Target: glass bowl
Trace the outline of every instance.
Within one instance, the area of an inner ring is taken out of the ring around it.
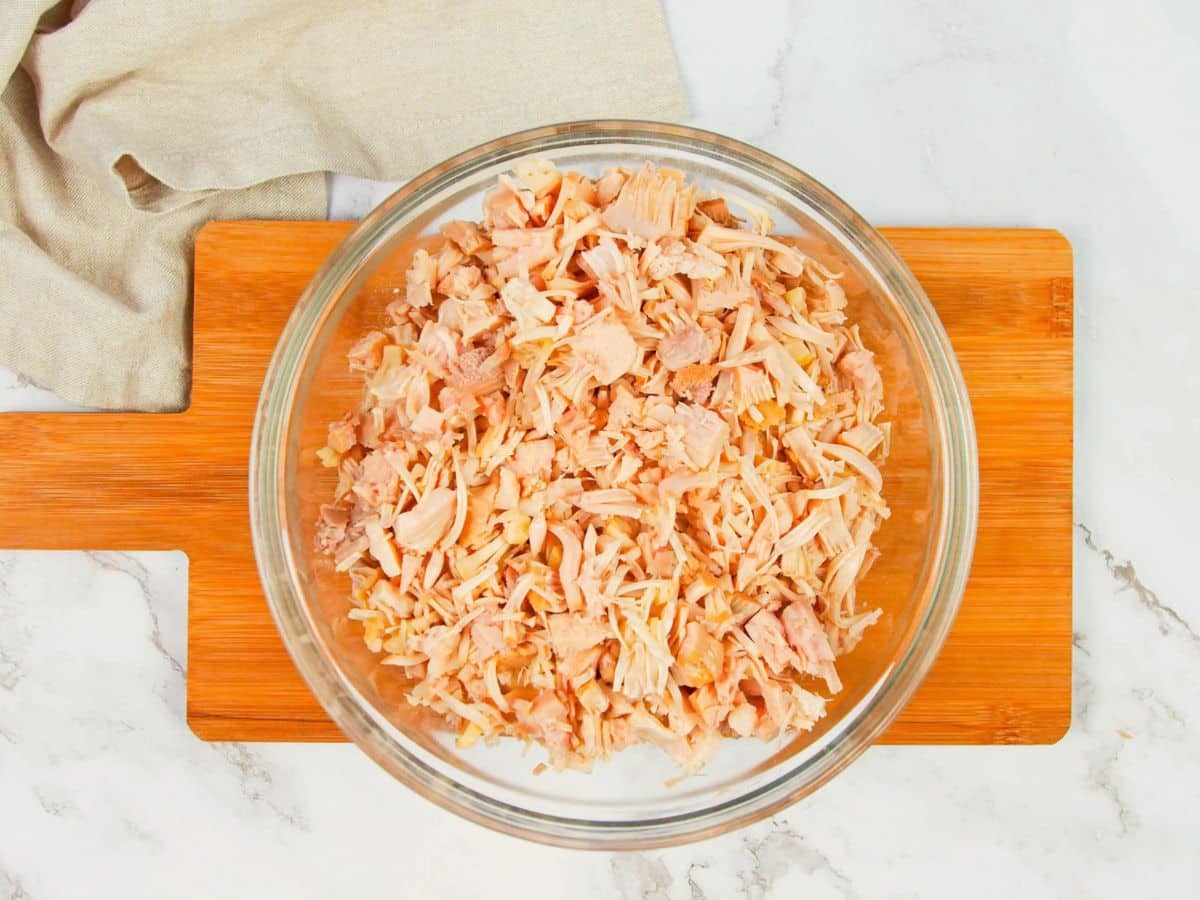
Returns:
[[[253,440],[250,477],[252,527],[258,565],[271,610],[294,662],[325,710],[351,740],[405,785],[450,811],[509,834],[563,846],[616,849],[667,845],[716,835],[768,815],[817,789],[864,751],[894,719],[928,670],[952,623],[966,580],[975,536],[978,486],[974,431],[966,389],[946,335],[921,287],[889,244],[846,204],[803,172],[744,143],[685,127],[627,120],[563,124],[515,134],[462,153],[412,180],[361,221],[317,272],[282,333],[263,386]],[[726,740],[703,772],[680,780],[676,765],[654,746],[635,746],[585,772],[533,772],[542,755],[510,739],[460,750],[437,720],[406,705],[393,668],[381,666],[363,644],[360,625],[346,621],[348,580],[312,549],[319,504],[330,500],[336,475],[315,459],[329,423],[357,405],[362,381],[346,371],[346,350],[359,335],[380,322],[415,248],[449,218],[479,218],[482,193],[517,159],[533,153],[592,175],[615,163],[633,167],[646,159],[682,171],[706,188],[739,195],[769,209],[779,232],[796,236],[809,254],[843,273],[850,314],[879,363],[885,383],[887,420],[894,422],[892,452],[885,466],[885,494],[894,513],[875,537],[882,554],[858,590],[865,608],[880,607],[884,615],[839,667],[845,686],[813,732],[770,743],[754,739]]]

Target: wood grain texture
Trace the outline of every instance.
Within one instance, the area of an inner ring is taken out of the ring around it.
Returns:
[[[189,410],[176,414],[0,414],[0,546],[19,549],[183,549],[189,558],[187,719],[203,739],[322,741],[343,739],[301,681],[278,637],[260,589],[251,546],[247,505],[247,462],[257,393],[278,333],[310,276],[351,226],[344,222],[224,222],[207,225],[196,241],[193,391]],[[884,739],[886,743],[1050,743],[1061,737],[1070,723],[1072,559],[1072,255],[1063,235],[1049,230],[883,229],[925,287],[951,337],[972,397],[980,451],[981,507],[977,548],[962,609],[935,667]]]

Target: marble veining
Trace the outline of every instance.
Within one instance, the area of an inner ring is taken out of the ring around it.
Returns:
[[[1180,632],[1200,648],[1200,635],[1178,611],[1162,602],[1154,591],[1147,587],[1138,576],[1131,561],[1118,562],[1112,551],[1098,546],[1090,529],[1082,523],[1077,523],[1077,527],[1083,534],[1087,549],[1100,556],[1110,574],[1120,587],[1120,591],[1132,593],[1143,607],[1152,613],[1158,621],[1159,632],[1165,637]]]
[[[741,857],[734,866],[718,873],[711,862],[699,861],[690,863],[683,874],[686,893],[676,887],[675,878],[661,858],[649,854],[633,853],[613,855],[610,860],[613,880],[622,899],[685,897],[691,900],[709,900],[729,895],[726,888],[733,887],[736,894],[754,900],[770,896],[779,878],[789,872],[799,871],[820,884],[834,896],[853,900],[858,896],[849,877],[824,853],[786,822],[776,818],[770,820],[766,830],[744,835],[741,840]]]
[[[1200,489],[1193,460],[1200,437],[1200,369],[1194,363],[1199,322],[1191,262],[1200,177],[1192,159],[1200,134],[1189,86],[1200,82],[1200,18],[1189,0],[1128,5],[1109,0],[1018,0],[1002,3],[909,0],[824,4],[767,0],[753,5],[671,0],[666,6],[696,125],[751,141],[803,167],[878,223],[1058,226],[1076,252],[1076,469],[1074,715],[1067,737],[1051,747],[879,747],[802,804],[739,832],[683,848],[616,854],[571,852],[517,842],[460,821],[407,792],[349,746],[206,744],[194,739],[184,721],[187,558],[181,553],[0,553],[0,900],[94,897],[229,897],[644,898],[648,900],[1194,896],[1200,881],[1200,739],[1197,734],[1200,601],[1190,563]],[[333,175],[330,216],[360,217],[393,187]],[[26,379],[0,370],[0,410],[73,408]]]

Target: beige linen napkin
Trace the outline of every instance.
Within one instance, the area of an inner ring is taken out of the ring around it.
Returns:
[[[177,409],[186,406],[191,242],[200,224],[219,217],[311,218],[325,215],[324,169],[388,180],[404,178],[468,146],[513,130],[591,116],[677,120],[685,114],[682,91],[659,0],[615,0],[579,4],[548,0],[435,2],[316,0],[99,0],[70,4],[19,0],[0,15],[0,76],[7,79],[0,114],[0,359],[78,403],[109,408]]]

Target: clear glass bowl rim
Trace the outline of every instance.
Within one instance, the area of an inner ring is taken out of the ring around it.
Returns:
[[[978,507],[978,469],[974,425],[966,387],[946,333],[919,283],[888,242],[840,198],[798,168],[738,140],[686,126],[632,120],[592,120],[544,126],[490,141],[455,156],[412,179],[365,217],[329,256],[298,301],[279,339],[263,383],[254,425],[249,468],[250,518],[255,555],[268,605],[293,662],[324,709],[348,737],[401,783],[443,808],[502,833],[559,846],[589,849],[639,849],[673,845],[714,836],[769,816],[822,786],[867,749],[899,714],[931,666],[948,633],[962,597],[973,553]],[[513,154],[553,152],[557,148],[600,143],[641,144],[698,153],[747,169],[816,209],[844,243],[850,245],[888,287],[917,336],[929,371],[939,443],[945,455],[941,489],[940,567],[936,568],[931,600],[910,644],[837,740],[772,782],[753,791],[687,814],[637,822],[605,822],[546,815],[501,802],[443,778],[380,733],[379,727],[362,711],[360,698],[315,642],[287,536],[284,438],[302,366],[328,311],[354,282],[356,276],[416,205],[476,169]]]

